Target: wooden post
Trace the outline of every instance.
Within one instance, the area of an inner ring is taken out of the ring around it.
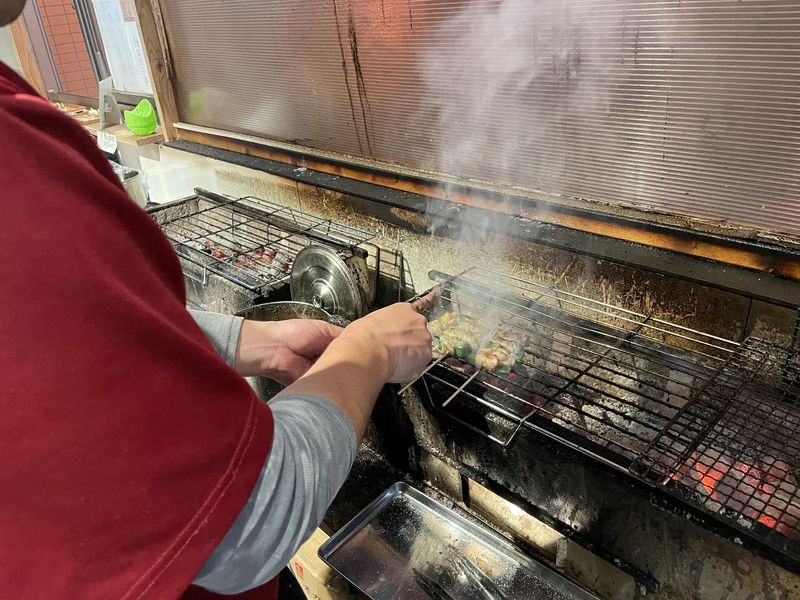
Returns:
[[[21,14],[16,20],[9,25],[9,28],[22,73],[25,78],[32,87],[43,97],[47,98],[47,92],[32,45],[28,29],[23,16]]]
[[[153,88],[158,113],[165,139],[167,141],[176,139],[175,123],[179,121],[179,117],[172,79],[169,54],[158,0],[134,0],[141,39],[144,46],[148,69]]]

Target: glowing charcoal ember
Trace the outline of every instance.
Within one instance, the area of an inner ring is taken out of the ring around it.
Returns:
[[[737,461],[722,453],[708,448],[699,452],[694,452],[679,471],[672,476],[673,480],[709,498],[714,503],[705,502],[705,507],[724,513],[735,513],[744,518],[742,524],[755,523],[773,529],[790,538],[800,541],[800,492],[795,479],[790,473],[788,463],[768,456],[754,464]]]

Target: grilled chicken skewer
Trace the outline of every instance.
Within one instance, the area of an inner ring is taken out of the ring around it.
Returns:
[[[527,339],[525,335],[506,327],[496,326],[491,329],[484,323],[458,313],[448,312],[428,324],[428,329],[434,338],[433,351],[437,357],[451,356],[467,362],[480,369],[504,375],[509,374],[523,355]],[[485,335],[487,330],[493,331],[490,335]]]

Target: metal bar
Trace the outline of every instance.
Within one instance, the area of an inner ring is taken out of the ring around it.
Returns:
[[[490,305],[494,308],[508,313],[512,315],[523,316],[519,314],[520,310],[532,313],[533,316],[529,317],[530,323],[539,322],[541,320],[534,317],[545,317],[567,328],[579,328],[587,334],[602,337],[606,337],[614,340],[618,340],[618,335],[613,335],[607,331],[589,327],[581,324],[577,324],[573,321],[568,321],[564,317],[558,316],[544,310],[531,308],[529,304],[521,304],[510,302],[512,308],[504,308],[496,304]],[[648,348],[636,343],[631,342],[631,346],[658,353],[666,357],[686,362],[684,358],[669,352],[664,347]],[[625,329],[605,324],[602,326],[612,331],[626,333]],[[720,361],[719,357],[709,355],[705,353],[702,353],[703,358],[715,361]],[[594,342],[591,338],[580,336],[581,341]],[[695,352],[695,357],[701,353]],[[651,338],[644,338],[650,340]]]
[[[620,386],[619,382],[613,382],[595,373],[590,373],[591,370],[600,368],[607,369],[612,373],[616,371],[605,366],[601,366],[601,361],[609,355],[612,351],[617,352],[628,352],[621,349],[621,345],[625,340],[637,335],[639,330],[648,325],[645,317],[643,322],[637,324],[637,329],[632,331],[626,331],[624,337],[614,337],[615,342],[613,345],[609,344],[604,344],[604,348],[602,352],[598,352],[592,351],[591,361],[581,356],[575,356],[571,357],[583,362],[584,366],[582,369],[583,373],[579,373],[577,377],[573,377],[573,382],[567,381],[558,387],[554,388],[555,392],[552,391],[548,393],[541,390],[536,391],[538,395],[545,398],[549,401],[571,409],[575,408],[558,400],[558,393],[563,391],[570,386],[570,382],[574,385],[577,381],[578,377],[589,377],[597,382],[609,384],[619,389],[625,389],[632,392],[632,388]],[[648,397],[653,401],[663,406],[671,412],[664,414],[657,413],[645,407],[638,407],[625,401],[608,391],[586,383],[580,383],[580,387],[592,392],[605,396],[638,410],[645,415],[649,414],[651,418],[655,418],[659,427],[678,409],[654,397]],[[620,418],[627,417],[630,421],[648,429],[654,434],[659,430],[654,423],[649,421],[642,421],[634,416],[631,416],[616,408],[600,404],[592,398],[585,395],[578,390],[572,392],[578,394],[582,401],[592,405],[601,407],[606,418],[608,414],[613,414]],[[630,436],[646,444],[651,440],[648,438],[644,438],[640,435],[635,435],[631,436],[631,433],[611,423],[604,421],[604,425],[614,428],[624,435]],[[517,303],[516,304],[517,314],[520,309],[529,309],[530,305]],[[552,360],[550,358],[531,350],[529,346],[528,351],[547,360]],[[536,322],[536,326],[547,326],[541,319]],[[529,411],[526,417],[530,418],[531,414],[538,412],[535,408]],[[590,415],[585,415],[589,418],[601,422],[600,418]],[[556,415],[554,412],[551,416],[555,418],[565,418],[564,415]],[[633,452],[641,449],[639,448],[628,447],[627,449]],[[540,369],[535,365],[528,364],[528,366],[534,369]],[[585,339],[589,342],[596,344],[596,340]],[[588,433],[594,435],[597,433],[588,429]],[[547,370],[541,369],[542,374],[546,374]],[[614,440],[614,444],[620,445],[618,440]],[[639,396],[649,396],[640,392]],[[575,350],[575,345],[571,343],[570,346]],[[598,333],[598,329],[593,329],[594,333]],[[456,396],[459,390],[456,386]],[[448,280],[449,284],[454,280]],[[573,370],[574,367],[567,367]],[[513,310],[508,312],[513,314]],[[579,427],[581,425],[573,423]],[[521,417],[516,416],[517,420]],[[507,393],[507,390],[501,390]]]
[[[693,329],[639,313],[613,305],[575,294],[543,286],[539,284],[529,284],[536,289],[543,290],[541,297],[556,298],[566,303],[584,310],[592,310],[591,306],[598,307],[593,311],[602,314],[608,314],[608,309],[621,313],[626,316],[616,316],[620,321],[633,324],[638,324],[643,320],[647,320],[657,324],[668,326],[677,331],[673,331],[653,325],[647,325],[648,329],[675,336],[681,339],[703,343],[716,349],[732,351],[739,345],[727,339],[700,332]],[[485,273],[484,277],[488,279],[487,284],[491,284],[493,273],[481,267],[475,267],[469,270],[470,274],[479,273]],[[504,276],[505,279],[522,283],[526,283],[522,280],[511,276]],[[711,340],[728,344],[732,346],[731,348],[714,344]],[[701,341],[697,339],[698,335],[709,341]],[[458,283],[458,277],[452,280]]]
[[[736,354],[722,366],[714,378],[704,386],[700,388],[691,402],[685,405],[665,427],[659,435],[641,455],[640,460],[644,463],[660,464],[667,468],[667,472],[661,480],[660,484],[665,485],[670,482],[678,469],[705,438],[708,433],[717,423],[724,413],[738,397],[741,392],[762,366],[768,355],[764,354],[758,364],[744,371],[744,366],[739,361],[741,354]],[[689,441],[683,448],[675,449],[675,458],[670,461],[671,464],[665,464],[660,461],[665,455],[671,453],[672,448],[668,445],[666,449],[655,459],[650,460],[647,455],[651,449],[673,435],[683,436],[697,419],[701,420],[699,430],[689,434]],[[720,379],[722,375],[732,367],[736,367],[733,376],[740,375],[737,385],[733,392],[722,395],[715,394],[710,387]],[[671,432],[673,426],[680,422],[681,418],[685,416],[698,407],[703,408],[709,407],[712,412],[709,416],[698,415],[689,418],[689,422],[676,433]],[[719,401],[718,405],[710,405],[702,401],[702,397],[709,397]]]
[[[560,322],[564,320],[544,310],[544,305],[539,309],[532,308],[529,302],[522,304],[502,298],[485,291],[483,293],[493,300],[508,303],[513,308],[504,308],[497,304],[490,304],[492,307],[517,316],[525,316],[520,311],[531,313],[528,320],[535,321],[537,317],[548,317]],[[700,345],[707,348],[722,352],[728,353],[732,350],[723,346],[713,344],[702,339],[693,339],[684,335],[674,336],[668,332],[669,337],[674,337]],[[607,332],[584,325],[581,327],[588,333],[617,339],[619,335],[611,335]],[[617,325],[609,325],[604,323],[605,329],[612,329],[619,333],[625,333],[629,331]],[[696,356],[701,354],[705,358],[716,361],[721,359],[704,351],[703,353],[696,351],[692,353]],[[653,348],[653,351],[667,355],[668,351],[663,345]],[[615,319],[614,315],[589,310],[595,314]],[[463,290],[463,286],[454,281],[453,285],[459,286],[458,291]],[[648,336],[640,336],[653,342],[654,338]]]
[[[397,172],[387,172],[386,184],[367,181],[382,173],[380,169],[354,165],[328,157],[310,156],[306,149],[291,151],[254,142],[246,143],[252,150],[238,152],[208,145],[213,135],[219,138],[218,145],[235,134],[219,131],[188,131],[192,126],[180,124],[182,140],[168,142],[170,147],[256,169],[292,180],[343,193],[362,200],[362,206],[371,213],[406,228],[419,227],[390,213],[389,209],[400,209],[411,215],[424,215],[430,211],[442,219],[466,222],[484,219],[488,213],[504,234],[531,242],[708,285],[783,306],[796,307],[800,283],[784,278],[774,263],[786,263],[786,269],[800,270],[792,264],[800,262],[793,247],[706,234],[698,231],[622,218],[625,229],[663,232],[667,237],[682,238],[683,253],[678,247],[662,249],[567,226],[463,205],[412,191],[391,189],[389,181],[399,182]],[[750,254],[769,266],[752,270],[685,254],[686,249],[695,247],[700,239]],[[620,217],[513,197],[497,193],[497,203],[533,204],[545,214],[553,214],[553,210],[575,211],[581,222],[606,221],[615,224]],[[399,178],[415,184],[427,182],[422,178],[408,175]],[[337,171],[329,173],[321,170],[326,164]],[[342,169],[355,172],[352,176],[342,176]],[[365,180],[354,179],[361,172]]]
[[[459,395],[470,383],[476,379],[481,372],[479,368],[468,378],[464,382],[449,398],[442,403],[442,408],[446,407],[449,403]]]

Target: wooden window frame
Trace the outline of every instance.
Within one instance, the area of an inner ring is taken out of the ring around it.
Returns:
[[[135,0],[138,23],[146,53],[148,67],[166,141],[181,140],[311,170],[324,174],[334,174],[368,184],[374,184],[402,193],[411,193],[464,206],[509,213],[509,203],[498,200],[497,191],[470,188],[468,193],[451,192],[452,188],[432,179],[422,179],[420,175],[396,166],[363,161],[347,163],[331,154],[272,140],[181,123],[177,105],[172,64],[159,0]],[[631,207],[606,212],[599,206],[575,211],[573,207],[530,197],[530,208],[508,216],[529,218],[535,222],[604,237],[623,244],[633,244],[690,257],[723,267],[736,267],[793,282],[800,282],[800,240],[763,236],[741,227],[720,231],[699,220],[656,215]],[[685,278],[701,281],[703,268],[694,268],[694,275],[686,274]]]

